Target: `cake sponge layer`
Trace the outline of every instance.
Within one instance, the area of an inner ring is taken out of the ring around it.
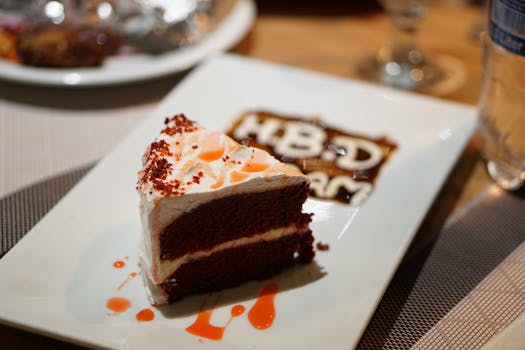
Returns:
[[[233,287],[250,280],[259,280],[271,277],[275,275],[285,268],[292,266],[297,263],[304,264],[310,262],[315,255],[312,247],[313,239],[311,230],[297,232],[272,240],[263,240],[253,243],[219,251],[210,255],[184,264],[163,283],[156,285],[144,274],[146,284],[149,285],[151,302],[155,305],[159,305],[176,301],[187,295],[207,293]]]

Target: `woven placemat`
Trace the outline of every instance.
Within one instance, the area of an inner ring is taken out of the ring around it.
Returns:
[[[92,164],[84,167],[67,172],[38,183],[0,199],[0,258],[24,236],[86,173],[94,166]]]
[[[428,332],[433,340],[432,329],[508,256],[525,240],[525,199],[499,191],[488,191],[482,195],[461,214],[451,218],[434,240],[423,249],[411,247],[388,287],[359,344],[357,349],[407,349],[417,344],[416,348],[427,349],[423,342],[418,343]],[[1,238],[0,255],[4,254],[93,166],[88,166],[42,182],[0,199],[0,232]],[[483,315],[494,320],[502,311],[507,315],[515,315],[525,308],[525,299],[520,302],[514,302],[504,308],[492,310],[493,315]],[[495,289],[507,294],[504,283],[497,278],[491,278],[492,284],[496,283]],[[479,348],[482,344],[463,341],[461,349]],[[468,319],[464,326],[468,330]],[[499,298],[493,292],[492,298]],[[508,323],[513,320],[507,316]],[[491,303],[487,296],[485,301]]]
[[[465,318],[463,323],[456,326],[464,328],[455,335],[466,339],[458,339],[449,346],[428,342],[417,342],[441,320],[501,263],[510,254],[525,240],[525,199],[492,187],[475,199],[463,213],[450,219],[433,244],[415,254],[409,250],[386,291],[359,344],[358,349],[407,349],[414,346],[418,349],[479,349],[485,342],[468,341],[468,334],[479,320]],[[525,308],[525,299],[500,308],[494,308],[483,315],[484,319],[482,323],[490,324],[491,319],[500,318],[502,314],[515,316],[506,320],[508,324]],[[505,278],[500,278],[494,287],[498,292],[486,297],[482,302],[494,306],[503,294],[512,292]],[[525,275],[525,265],[518,273]],[[483,338],[478,334],[477,339]],[[521,292],[525,293],[525,286]]]

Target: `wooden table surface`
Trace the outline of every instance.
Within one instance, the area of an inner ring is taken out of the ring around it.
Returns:
[[[388,40],[392,25],[388,17],[375,2],[347,1],[290,1],[262,0],[258,2],[259,12],[253,29],[232,51],[241,54],[288,65],[348,78],[361,79],[356,68],[363,59],[376,53]],[[435,2],[430,7],[418,33],[418,42],[423,50],[446,69],[446,81],[433,89],[419,92],[428,95],[474,106],[477,100],[481,74],[481,43],[472,39],[471,32],[481,22],[482,12],[479,7],[462,5],[460,0]],[[436,200],[427,218],[427,223],[439,227],[450,214],[489,186],[490,182],[479,157],[479,139],[474,135]],[[8,348],[66,349],[73,346],[43,337],[6,327],[0,327],[0,337]],[[416,243],[424,244],[425,238],[416,238]]]

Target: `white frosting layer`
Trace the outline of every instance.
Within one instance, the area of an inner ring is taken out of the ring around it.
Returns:
[[[166,127],[148,149],[143,158],[144,167],[139,173],[138,189],[141,202],[140,210],[143,228],[143,243],[144,247],[143,260],[153,283],[159,284],[172,274],[178,265],[173,263],[168,269],[160,260],[160,235],[165,228],[180,216],[191,211],[201,205],[220,198],[242,193],[252,193],[263,192],[309,182],[308,178],[298,170],[279,161],[262,150],[243,146],[222,133],[207,130],[181,116],[176,116],[167,121]]]
[[[208,130],[195,123],[189,121],[183,117],[185,121],[191,123],[190,131],[182,131],[176,116],[168,122],[166,128],[150,146],[143,158],[144,169],[139,172],[138,190],[145,196],[145,200],[150,202],[169,196],[181,196],[199,193],[206,193],[232,186],[237,186],[257,178],[269,178],[276,175],[287,175],[293,177],[305,177],[300,171],[281,162],[262,150],[241,145],[226,135],[218,132]]]

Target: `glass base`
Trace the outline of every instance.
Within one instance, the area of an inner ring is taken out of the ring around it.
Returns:
[[[496,183],[501,187],[506,190],[512,191],[520,189],[524,185],[525,181],[525,173],[523,172],[510,170],[492,161],[486,161],[487,169],[489,174]]]
[[[374,57],[369,57],[364,60],[359,65],[357,69],[360,76],[367,80],[398,88],[409,90],[415,90],[420,88],[429,87],[437,83],[441,80],[443,75],[440,68],[433,64],[423,59],[421,55],[418,51],[408,52],[407,57],[398,56],[385,60]]]

